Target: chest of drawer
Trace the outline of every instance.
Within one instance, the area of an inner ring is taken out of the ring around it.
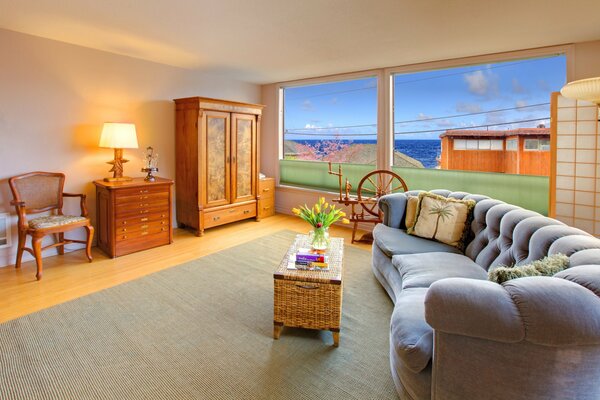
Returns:
[[[95,181],[97,189],[97,224],[98,246],[110,256],[115,257],[147,249],[172,242],[171,205],[171,186],[173,182],[159,177],[155,182],[146,182],[141,178],[135,178],[130,182],[108,183],[101,181]]]

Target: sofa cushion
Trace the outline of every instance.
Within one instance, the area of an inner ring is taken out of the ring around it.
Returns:
[[[413,228],[416,221],[417,211],[419,200],[418,196],[411,196],[407,196],[407,200],[405,220],[405,224],[407,231]]]
[[[403,290],[398,296],[391,320],[391,330],[390,339],[393,350],[405,365],[412,371],[417,373],[426,368],[432,357],[433,351],[433,330],[425,320],[425,311],[424,300],[427,292],[427,288],[415,288],[413,289]]]
[[[403,230],[389,227],[383,224],[377,224],[373,231],[374,243],[389,257],[400,254],[409,254],[435,252],[460,253],[460,250],[452,246],[434,241],[410,235]]]
[[[484,269],[469,258],[463,255],[440,252],[433,252],[424,254],[398,255],[393,256],[392,261],[393,265],[398,269],[402,279],[402,289],[417,288],[428,288],[432,283],[441,279],[455,277],[477,279],[483,280],[487,279],[487,274]]]
[[[436,195],[428,192],[424,192],[419,195],[419,200],[416,215],[416,220],[412,229],[408,228],[408,233],[425,238],[432,239],[463,249],[473,209],[476,203],[474,200],[459,200]]]

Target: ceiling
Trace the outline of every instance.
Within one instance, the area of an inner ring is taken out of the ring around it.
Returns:
[[[470,0],[146,0],[0,0],[0,27],[11,30],[114,53],[184,68],[215,72],[237,79],[255,83],[268,83],[354,71],[552,45],[600,39],[600,0],[512,0],[492,1]]]

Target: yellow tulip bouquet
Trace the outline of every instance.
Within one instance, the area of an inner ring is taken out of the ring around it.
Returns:
[[[324,197],[321,197],[317,203],[310,208],[306,205],[293,208],[292,212],[310,224],[313,228],[309,239],[313,248],[317,250],[323,250],[327,248],[329,243],[329,237],[328,230],[329,226],[341,219],[344,224],[350,223],[343,210],[327,203]]]

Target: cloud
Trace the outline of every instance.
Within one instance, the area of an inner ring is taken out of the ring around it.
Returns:
[[[321,127],[315,124],[306,123],[304,128],[307,129],[312,129],[319,128]]]
[[[523,100],[517,100],[515,103],[515,107],[522,108],[527,106],[528,105],[527,101]],[[518,110],[521,111],[523,110]]]
[[[498,94],[498,89],[497,76],[490,72],[485,72],[478,70],[471,73],[464,74],[464,79],[468,86],[468,90],[472,93],[476,95],[487,97],[494,96]]]
[[[315,110],[314,107],[313,103],[309,100],[304,100],[301,107],[304,111],[308,111],[311,112]]]
[[[542,79],[540,80],[538,80],[537,83],[538,87],[543,91],[548,92],[550,91],[550,86],[547,81],[546,81]]]
[[[494,113],[486,114],[486,116],[484,124],[490,126],[490,128],[495,129],[508,129],[507,127],[503,126],[495,126],[495,125],[504,123],[508,122],[507,120],[504,112],[498,112]]]
[[[524,93],[526,92],[525,88],[521,85],[517,78],[513,78],[512,81],[512,89],[513,93]]]
[[[472,103],[458,102],[456,105],[456,111],[462,113],[474,113],[481,112],[482,110],[480,105],[476,103]]]
[[[432,118],[432,116],[423,113],[419,113],[417,116],[417,119],[420,121],[428,120]]]
[[[454,127],[455,125],[455,123],[448,119],[441,119],[443,120],[439,120],[436,122],[436,126],[440,128],[447,128]]]

